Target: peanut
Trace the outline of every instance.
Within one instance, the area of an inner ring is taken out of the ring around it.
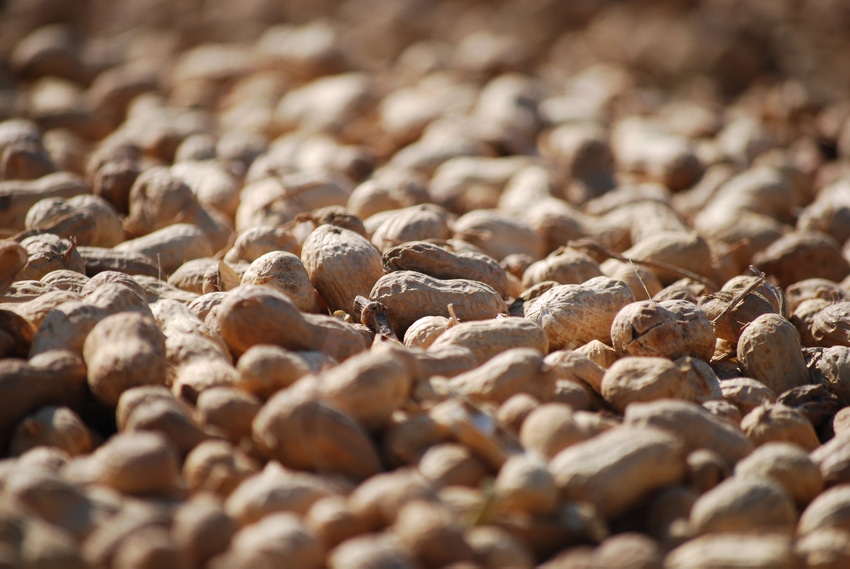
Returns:
[[[555,478],[562,499],[587,499],[596,506],[603,517],[610,519],[622,514],[648,493],[678,482],[684,477],[686,469],[683,445],[678,438],[661,430],[649,427],[615,428],[563,450],[550,461],[549,468]],[[644,472],[653,472],[654,476],[646,476]],[[631,484],[623,484],[624,476]]]
[[[486,320],[508,312],[504,301],[493,288],[481,282],[464,279],[441,280],[413,271],[397,271],[385,275],[376,280],[369,296],[370,299],[383,303],[389,310],[391,323],[397,334],[403,335],[413,322],[424,316],[450,316],[447,307],[451,304],[455,306],[458,320]]]
[[[535,299],[525,309],[525,317],[541,326],[545,330],[552,350],[577,347],[594,339],[610,344],[612,323],[617,313],[625,306],[635,300],[631,291],[625,283],[602,277],[596,277],[578,285],[556,285]]]

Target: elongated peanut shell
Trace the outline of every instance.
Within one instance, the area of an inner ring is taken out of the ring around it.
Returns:
[[[449,317],[448,305],[453,304],[456,315],[461,321],[490,319],[507,312],[507,308],[503,299],[492,287],[477,281],[462,279],[441,280],[424,274],[412,271],[398,271],[383,276],[375,282],[368,298],[383,303],[389,310],[390,320],[397,334],[403,335],[413,322],[425,316],[442,316]]]
[[[698,534],[730,532],[732,533],[753,531],[782,533],[788,535],[793,534],[795,528],[797,515],[794,503],[789,494],[778,484],[767,478],[733,476],[707,492],[698,499],[691,510],[690,522],[692,530]]]
[[[625,306],[634,301],[634,296],[626,283],[603,277],[595,277],[579,285],[559,285],[551,288],[525,307],[525,317],[543,327],[549,340],[550,349],[574,348],[596,339],[610,345],[611,340],[611,325],[618,312]]]
[[[667,432],[650,427],[621,428],[617,427],[607,431],[595,437],[569,447],[557,454],[550,462],[549,467],[554,476],[562,498],[568,500],[586,500],[595,504],[603,517],[611,519],[625,512],[650,492],[679,483],[686,474],[685,448],[679,437]]]
[[[797,569],[799,564],[792,548],[792,541],[787,535],[727,533],[729,534],[709,534],[687,541],[669,553],[664,560],[664,568],[669,569],[733,569],[746,567],[752,569]]]
[[[388,271],[409,270],[423,273],[441,279],[466,279],[479,281],[489,285],[504,298],[507,294],[508,284],[507,272],[495,260],[484,254],[471,251],[461,251],[453,252],[439,245],[424,241],[417,241],[400,244],[385,251],[383,255],[383,266]]]
[[[230,292],[217,308],[219,329],[223,339],[234,353],[241,354],[256,344],[272,344],[293,350],[325,350],[333,356],[343,359],[365,349],[365,340],[349,325],[330,317],[300,313],[295,305],[283,294],[270,287],[255,285],[243,285]]]
[[[509,349],[522,347],[534,349],[542,353],[548,353],[548,340],[544,331],[540,326],[523,318],[510,317],[488,320],[465,322],[454,326],[439,336],[429,347],[428,352],[438,352],[447,346],[461,346],[470,349],[480,364]]]
[[[624,418],[625,425],[640,427],[656,427],[678,434],[683,441],[688,452],[702,448],[712,450],[725,458],[731,465],[752,452],[753,445],[739,428],[713,415],[708,411],[693,403],[673,400],[661,400],[648,403],[634,403],[627,408]]]
[[[266,403],[254,419],[253,426],[253,438],[262,454],[268,458],[277,460],[285,466],[293,468],[340,474],[359,480],[363,480],[381,471],[380,459],[372,441],[361,425],[351,417],[329,405],[320,402],[315,395],[295,386],[279,392]]]

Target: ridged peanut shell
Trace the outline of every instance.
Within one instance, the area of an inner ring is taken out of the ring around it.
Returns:
[[[503,299],[492,287],[477,281],[462,279],[441,280],[421,273],[410,271],[397,271],[383,276],[374,283],[368,298],[383,303],[389,310],[389,319],[396,333],[401,336],[417,320],[425,316],[440,316],[449,317],[448,305],[452,304],[458,319],[462,321],[492,319],[498,315],[507,313],[507,308]]]
[[[676,359],[683,356],[692,356],[706,361],[710,360],[714,350],[716,338],[713,328],[704,311],[694,304],[683,300],[666,300],[661,302],[649,301],[632,302],[618,312],[612,323],[610,332],[612,345],[619,354],[624,355]]]
[[[306,270],[300,259],[296,255],[283,251],[273,251],[260,256],[250,264],[242,276],[241,283],[271,286],[286,294],[302,312],[321,312],[322,304]]]
[[[342,310],[349,313],[353,312],[353,305],[356,295],[368,296],[376,282],[383,274],[380,252],[367,240],[353,231],[332,225],[323,225],[316,228],[307,238],[302,246],[301,260],[310,277],[310,281],[326,302],[331,312]]]
[[[387,272],[407,270],[423,273],[439,279],[466,279],[479,281],[489,285],[502,297],[507,297],[508,279],[505,269],[491,257],[474,251],[453,251],[446,247],[424,241],[415,241],[399,244],[385,251],[382,258],[383,266]]]
[[[792,323],[778,314],[762,314],[742,331],[737,347],[737,358],[741,369],[746,375],[763,383],[776,394],[810,382],[810,375],[803,357],[799,334]]]
[[[626,283],[603,277],[595,277],[579,285],[556,285],[525,306],[525,317],[543,327],[549,340],[550,349],[574,348],[596,339],[610,345],[611,339],[611,325],[618,312],[625,306],[634,301],[634,296]]]

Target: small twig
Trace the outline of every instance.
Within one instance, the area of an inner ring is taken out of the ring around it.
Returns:
[[[711,280],[703,276],[674,265],[659,261],[650,260],[634,259],[629,258],[609,249],[598,243],[588,239],[581,239],[567,243],[570,247],[581,250],[591,250],[607,256],[625,263],[633,263],[653,268],[665,270],[701,283],[714,290],[718,288],[716,284]]]
[[[647,300],[652,300],[652,296],[649,291],[643,279],[638,271],[638,268],[633,261],[629,260],[631,266],[636,278],[638,279],[641,285],[647,296]]]
[[[750,264],[749,269],[762,279],[765,286],[771,293],[777,301],[779,308],[779,314],[786,317],[786,301],[785,296],[781,291],[776,289],[769,281],[764,273],[754,266]]]

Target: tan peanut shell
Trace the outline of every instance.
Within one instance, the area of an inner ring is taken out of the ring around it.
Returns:
[[[738,462],[735,466],[735,477],[762,477],[771,479],[782,486],[794,500],[798,507],[803,508],[813,500],[823,489],[823,479],[817,466],[809,457],[806,451],[792,444],[781,442],[772,442],[761,445],[748,456]]]
[[[383,273],[380,252],[362,236],[352,231],[331,225],[322,225],[315,229],[302,244],[301,259],[313,285],[325,301],[331,311],[341,310],[351,313],[353,309],[354,298],[359,295],[367,297]]]
[[[795,529],[797,514],[792,498],[780,485],[767,478],[733,476],[704,494],[694,503],[690,517],[691,529],[698,535],[713,533],[745,533],[749,531],[770,532],[792,535]]]
[[[442,567],[460,562],[471,561],[475,555],[463,536],[463,526],[445,505],[428,501],[411,501],[403,506],[390,531],[398,537],[399,544],[418,562],[427,567]]]
[[[816,531],[795,540],[794,550],[797,555],[806,566],[818,566],[838,569],[850,563],[850,532],[838,529],[826,529],[824,530]]]
[[[234,386],[238,379],[238,374],[232,363],[231,356],[224,341],[184,305],[175,300],[160,300],[152,305],[154,316],[160,328],[165,335],[166,358],[169,365],[169,383],[174,393],[193,401],[202,390],[216,386]]]
[[[555,281],[560,284],[580,284],[592,278],[603,275],[598,263],[588,255],[575,249],[567,248],[562,248],[552,253],[544,259],[532,263],[524,272],[522,276],[522,282],[524,289],[544,281]]]
[[[617,313],[625,306],[634,301],[634,296],[626,283],[602,277],[596,277],[578,285],[556,285],[525,306],[525,317],[543,327],[549,340],[549,349],[574,348],[595,339],[609,344],[611,340],[611,325]]]
[[[226,552],[212,559],[208,565],[213,569],[223,569],[227,567],[252,566],[263,563],[282,564],[290,563],[306,569],[320,569],[323,564],[324,549],[316,536],[305,527],[301,519],[292,513],[280,512],[268,516],[254,524],[245,526],[234,535],[229,548]]]
[[[428,481],[437,486],[468,486],[474,488],[478,487],[483,478],[488,475],[488,469],[467,447],[454,443],[444,443],[434,445],[423,454],[417,465],[417,469]]]
[[[737,426],[715,416],[699,406],[685,401],[662,400],[648,403],[634,403],[627,408],[624,417],[624,423],[629,426],[661,428],[679,435],[688,452],[701,448],[712,450],[724,458],[732,465],[752,451],[753,445]]]
[[[16,273],[16,280],[38,280],[53,270],[64,269],[84,273],[85,267],[83,260],[72,241],[50,233],[32,235],[22,240],[21,245],[26,250],[27,258],[25,266]]]
[[[416,348],[427,349],[437,338],[441,334],[449,328],[450,322],[449,318],[442,316],[425,316],[412,323],[404,335],[404,345],[410,348]]]
[[[182,473],[187,485],[191,491],[198,493],[207,493],[224,497],[233,491],[242,481],[260,470],[260,466],[254,459],[249,457],[241,450],[226,441],[219,439],[209,439],[198,444],[186,457],[183,464]]]
[[[105,318],[95,325],[87,337],[83,349],[83,357],[88,368],[88,384],[95,396],[108,405],[116,405],[122,392],[134,386],[166,384],[166,339],[152,318],[138,313],[129,312],[116,314]]]
[[[212,257],[215,251],[212,247],[208,237],[201,229],[194,225],[185,223],[179,223],[161,228],[143,236],[125,241],[114,247],[115,251],[133,254],[140,254],[154,261],[164,274],[171,273],[187,261],[201,257]]]
[[[408,567],[412,566],[413,561],[405,549],[393,539],[389,539],[385,536],[372,534],[365,534],[344,541],[328,553],[328,568],[333,569],[344,569],[348,567],[396,566],[401,567]]]
[[[14,280],[17,274],[27,263],[28,255],[26,249],[17,242],[5,239],[0,242],[0,293],[3,293]]]
[[[225,544],[229,542],[235,530],[235,525],[224,510],[222,505],[216,497],[208,494],[200,494],[191,498],[179,507],[175,513],[172,528],[172,535],[175,543],[179,548],[189,563],[202,564],[226,549]]]
[[[257,397],[231,386],[211,386],[201,391],[196,400],[195,417],[198,424],[207,431],[219,434],[235,444],[239,444],[243,440],[249,440],[251,436],[251,428],[252,422],[262,404]]]
[[[382,252],[386,252],[391,248],[412,241],[422,241],[428,239],[448,239],[451,235],[451,230],[449,224],[450,216],[449,212],[434,204],[422,204],[388,212],[384,220],[373,232],[371,242]]]
[[[626,263],[613,258],[606,260],[599,265],[603,275],[613,279],[620,280],[627,283],[632,291],[637,301],[654,299],[664,288],[656,275],[645,266],[632,263]]]
[[[403,335],[413,322],[424,316],[440,316],[449,317],[448,304],[454,305],[457,318],[462,321],[491,319],[498,315],[507,313],[507,307],[501,297],[492,287],[477,281],[462,279],[441,280],[424,274],[412,271],[398,271],[381,276],[374,285],[368,298],[380,302],[388,307],[390,321],[397,334]]]
[[[253,437],[261,453],[268,458],[276,459],[287,467],[312,470],[322,473],[336,473],[362,480],[379,472],[381,468],[379,457],[372,441],[363,427],[350,416],[320,401],[315,394],[293,388],[279,392],[263,406],[253,422]]]
[[[385,250],[382,259],[384,269],[388,272],[403,270],[415,271],[441,279],[468,279],[482,282],[489,285],[503,298],[507,297],[508,285],[507,272],[495,260],[486,255],[473,251],[455,251],[437,244],[425,241],[410,241]]]
[[[33,180],[4,180],[0,185],[0,198],[7,204],[0,215],[0,226],[13,230],[25,230],[25,220],[28,210],[39,201],[46,198],[70,198],[74,196],[89,193],[89,189],[83,179],[78,175],[68,172],[55,172]]]
[[[240,357],[236,367],[239,372],[239,379],[236,386],[241,389],[265,399],[269,397],[279,390],[287,387],[312,371],[309,365],[298,353],[286,350],[278,346],[260,344],[252,347]]]
[[[558,403],[546,403],[535,408],[524,418],[519,434],[520,441],[524,448],[535,451],[546,457],[551,458],[558,454],[561,450],[585,440],[596,434],[578,421],[571,407]]]
[[[468,529],[465,534],[465,539],[473,549],[476,559],[485,560],[486,566],[503,567],[512,567],[516,569],[531,569],[534,565],[533,555],[528,547],[505,530],[492,526],[476,526]]]
[[[716,336],[736,344],[743,329],[748,324],[764,313],[777,312],[767,298],[755,291],[751,292],[738,302],[734,307],[727,311],[729,304],[738,298],[737,291],[721,290],[709,295],[701,297],[698,302],[699,306],[705,313],[707,318],[713,322]]]
[[[820,442],[813,426],[803,413],[791,407],[779,403],[775,404],[762,404],[751,411],[741,420],[741,428],[752,442],[757,446],[770,442],[786,442],[794,444],[809,452],[820,446]]]
[[[72,456],[87,454],[93,450],[94,446],[92,433],[76,412],[67,407],[46,406],[19,422],[9,441],[9,453],[13,456],[18,456],[31,449],[40,446],[47,446],[60,449]]]
[[[230,292],[217,309],[217,319],[222,338],[233,352],[241,354],[256,344],[274,344],[290,350],[327,350],[330,355],[342,359],[365,349],[365,341],[351,326],[332,318],[319,315],[303,315],[287,297],[272,288],[255,285],[243,285]]]
[[[705,239],[696,233],[680,231],[663,231],[647,237],[636,243],[630,248],[623,252],[623,256],[630,259],[660,262],[701,275],[710,277],[711,263],[711,251]],[[663,285],[668,285],[679,279],[681,275],[667,269],[650,266],[649,269],[654,272]]]
[[[695,389],[688,381],[682,369],[669,359],[658,357],[640,357],[629,356],[618,359],[604,374],[600,386],[600,393],[609,405],[622,414],[629,404],[637,402],[647,402],[662,399],[681,399],[692,401],[696,399]]]
[[[247,525],[255,522],[272,513],[286,511],[304,515],[314,503],[323,498],[337,493],[337,489],[318,475],[286,469],[276,462],[271,461],[261,471],[243,480],[227,497],[224,503],[224,509],[229,516],[241,525]]]
[[[606,369],[612,365],[619,357],[615,350],[610,346],[598,340],[591,340],[591,341],[575,349],[574,352],[582,355],[594,362],[599,366]]]
[[[679,300],[667,300],[662,302],[648,301],[635,302],[625,306],[613,320],[610,333],[612,345],[620,355],[665,357],[671,359],[676,359],[683,356],[692,356],[706,361],[710,360],[713,353],[716,339],[712,326],[703,310],[690,302]]]
[[[553,367],[553,371],[559,380],[567,380],[586,385],[596,393],[601,395],[601,388],[603,377],[605,373],[605,368],[579,351],[565,350],[560,350],[549,353],[543,361]]]
[[[434,489],[432,485],[412,468],[402,467],[394,470],[377,474],[364,481],[353,490],[348,497],[348,505],[358,519],[371,531],[389,526],[395,521],[403,505],[413,500],[422,499],[427,499],[429,495],[433,495]]]
[[[301,261],[296,255],[283,251],[273,251],[260,256],[251,263],[242,276],[241,283],[271,286],[286,294],[302,312],[321,312],[322,304],[305,268]]]
[[[829,347],[838,345],[845,346],[850,346],[850,302],[845,301],[831,304],[827,306],[814,315],[811,326],[812,337],[822,346]]]
[[[300,256],[301,246],[290,230],[283,228],[264,226],[249,228],[240,234],[225,255],[224,259],[225,263],[252,262],[264,254],[274,251],[285,251]]]
[[[790,322],[778,314],[764,314],[752,321],[742,332],[737,347],[737,356],[740,368],[748,376],[760,381],[777,394],[809,382],[809,373],[802,354],[799,334]]]
[[[509,317],[489,320],[466,322],[453,326],[437,338],[428,349],[428,352],[437,352],[449,346],[462,347],[468,348],[480,364],[505,351],[512,348],[530,348],[546,354],[549,346],[545,332],[540,326],[523,318]]]
[[[797,527],[797,535],[804,536],[819,531],[832,528],[850,531],[850,485],[842,484],[826,490],[820,494],[802,511]]]
[[[827,487],[850,482],[850,436],[845,432],[834,437],[811,452],[810,457],[820,469],[824,482]]]
[[[451,388],[475,401],[502,403],[517,393],[524,392],[544,401],[553,398],[556,389],[555,376],[544,362],[543,354],[536,350],[527,348],[514,348],[497,355],[474,369],[456,376],[448,382]]]
[[[558,489],[552,474],[547,468],[546,462],[542,457],[527,453],[513,455],[503,464],[494,482],[494,490],[496,494],[496,507],[499,511],[508,512],[515,511],[529,513],[539,513],[543,514],[553,511],[558,503]]]
[[[163,435],[150,432],[135,432],[116,435],[94,453],[89,460],[96,462],[99,481],[126,494],[149,495],[167,495],[177,490],[179,471],[178,457],[175,450]]]
[[[203,258],[194,259],[187,261],[179,266],[172,274],[168,276],[167,282],[176,287],[197,294],[203,294],[204,277],[208,270],[215,266],[218,267],[219,261],[213,258],[201,257]]]
[[[846,401],[850,394],[850,384],[847,379],[850,368],[850,349],[846,346],[831,346],[815,352],[812,356],[809,364],[814,377],[815,373],[827,387],[831,391]]]
[[[765,534],[718,533],[701,536],[686,542],[668,553],[664,561],[664,567],[671,569],[732,569],[738,567],[746,567],[754,569],[795,569],[799,564],[792,548],[792,541],[787,535]]]
[[[721,380],[720,387],[723,399],[735,405],[745,415],[760,405],[774,401],[775,396],[772,390],[763,383],[754,379],[746,377],[741,377]]]
[[[679,438],[672,434],[652,427],[623,427],[612,429],[585,441],[568,447],[551,459],[549,466],[563,499],[588,500],[596,506],[603,517],[610,519],[622,514],[648,493],[679,482],[684,478],[686,470],[684,447]]]
[[[335,367],[317,375],[315,380],[317,395],[321,400],[356,419],[363,426],[370,429],[379,429],[387,423],[391,416],[408,398],[413,385],[413,362],[409,357],[388,351],[373,350],[361,352]]]
[[[753,256],[752,261],[759,269],[775,277],[780,286],[785,287],[808,278],[821,278],[840,283],[850,272],[850,264],[841,254],[840,245],[831,237],[818,231],[798,231],[787,233],[774,241],[767,247]]]
[[[455,236],[460,237],[478,247],[489,256],[499,261],[511,254],[520,253],[526,254],[535,260],[542,258],[545,253],[545,242],[540,233],[529,226],[500,211],[479,209],[467,213],[458,218],[453,225]]]

